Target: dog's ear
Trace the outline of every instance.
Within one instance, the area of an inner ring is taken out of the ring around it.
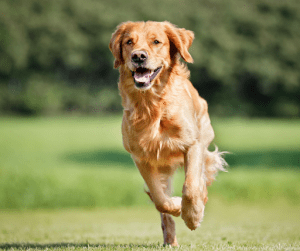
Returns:
[[[181,56],[186,62],[193,63],[193,59],[188,51],[192,43],[194,38],[194,34],[192,31],[184,29],[177,28],[176,26],[166,21],[164,23],[166,33],[171,43],[171,49],[170,47],[171,52],[171,56],[177,54],[175,53],[179,52]]]
[[[128,22],[124,22],[126,23],[122,23],[118,26],[117,27],[116,31],[113,33],[109,44],[109,48],[115,58],[114,64],[114,68],[118,68],[120,65],[124,63],[124,61],[122,55],[122,42],[123,36],[128,24]]]

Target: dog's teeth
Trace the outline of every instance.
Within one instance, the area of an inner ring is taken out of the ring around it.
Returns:
[[[143,73],[136,72],[134,75],[134,78],[139,82],[149,82],[150,78],[152,74],[152,71],[148,72],[150,71]]]

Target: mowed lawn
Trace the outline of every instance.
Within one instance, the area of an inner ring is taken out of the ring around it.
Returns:
[[[19,250],[88,250],[149,250],[164,249],[160,224],[159,215],[153,207],[134,207],[130,208],[86,210],[47,210],[21,211],[3,211],[0,215],[0,249]],[[285,250],[300,250],[299,208],[278,203],[271,206],[264,206],[253,204],[244,205],[239,203],[233,202],[229,204],[220,203],[215,201],[209,201],[203,223],[196,231],[189,231],[180,218],[176,218],[177,228],[177,235],[180,246],[179,250]]]
[[[34,249],[67,250],[99,249],[108,250],[127,250],[162,249],[162,236],[158,214],[144,193],[143,181],[129,156],[123,149],[120,129],[121,119],[118,115],[109,117],[77,118],[0,118],[0,249],[23,250]],[[230,165],[227,173],[221,173],[209,191],[209,198],[203,223],[200,228],[192,232],[187,229],[180,218],[176,219],[178,239],[182,250],[300,250],[300,162],[300,120],[289,120],[212,119],[217,136],[215,142],[221,150],[231,152],[226,158]],[[180,195],[184,175],[180,170],[175,179],[175,194]]]

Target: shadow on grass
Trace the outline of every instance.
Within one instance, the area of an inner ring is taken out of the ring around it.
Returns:
[[[300,168],[300,150],[296,151],[269,151],[247,152],[234,152],[230,154],[226,154],[225,157],[226,160],[231,167],[245,166],[258,167],[289,167]],[[72,153],[64,155],[63,158],[65,161],[69,161],[76,162],[80,164],[86,164],[113,165],[123,166],[125,168],[134,168],[134,164],[132,158],[131,160],[130,154],[124,151],[112,150],[99,150],[96,151]]]
[[[225,159],[231,167],[241,166],[244,165],[254,167],[258,166],[271,167],[286,167],[290,168],[293,167],[300,168],[300,151],[261,151],[257,152],[239,152],[225,155]]]
[[[62,248],[60,249],[72,248],[70,249],[79,248],[98,248],[96,249],[107,248],[113,250],[120,248],[121,249],[125,249],[129,248],[130,250],[134,250],[138,248],[156,248],[161,245],[153,244],[105,244],[101,243],[97,244],[83,243],[50,243],[46,244],[36,243],[2,243],[4,244],[0,244],[0,249],[8,250],[9,249],[26,250],[31,249],[40,250],[53,249],[57,249]]]
[[[63,156],[63,160],[68,161],[76,162],[80,164],[95,164],[104,165],[108,164],[109,165],[118,165],[123,166],[126,168],[135,168],[134,163],[129,153],[121,151],[111,150],[99,150],[97,151],[83,152],[67,154]]]

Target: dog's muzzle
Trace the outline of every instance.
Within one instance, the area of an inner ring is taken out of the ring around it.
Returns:
[[[162,67],[160,67],[154,70],[147,69],[147,68],[140,67],[133,71],[132,70],[132,75],[134,79],[135,84],[137,88],[146,88],[150,86],[151,85],[151,81],[155,78],[160,71]]]

